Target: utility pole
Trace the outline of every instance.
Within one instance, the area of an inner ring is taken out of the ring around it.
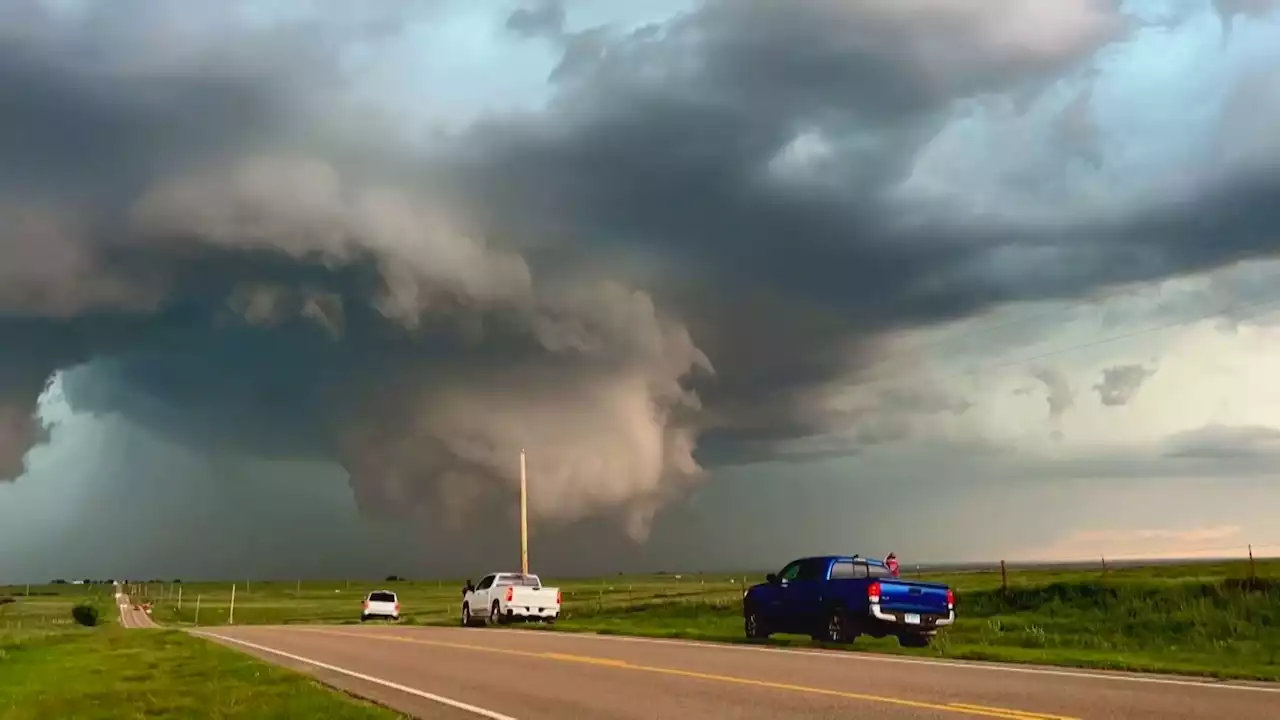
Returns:
[[[523,447],[520,452],[520,509],[521,515],[520,519],[521,525],[520,531],[521,537],[521,573],[527,575],[529,571],[528,565],[527,504],[527,487],[526,456]]]

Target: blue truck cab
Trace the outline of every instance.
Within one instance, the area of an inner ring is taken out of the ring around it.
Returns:
[[[894,578],[884,563],[854,555],[809,557],[793,561],[776,574],[769,574],[765,583],[752,586],[743,597],[744,626],[747,638],[764,639],[775,633],[807,634],[816,640],[838,643],[853,642],[860,634],[875,637],[895,636],[903,647],[926,647],[940,628],[953,624],[956,618],[954,594],[946,585]]]

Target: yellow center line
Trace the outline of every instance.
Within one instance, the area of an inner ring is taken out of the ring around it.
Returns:
[[[1012,720],[1081,720],[1077,718],[1043,714],[1018,710],[957,703],[944,704],[770,681],[671,668],[631,664],[625,660],[549,652],[537,652],[389,635],[356,633],[299,627],[291,629],[309,633],[365,639],[374,639],[480,652],[586,664],[734,684],[894,705],[898,706]]]
[[[1078,719],[1065,716],[1025,711],[1016,711],[1020,716],[1028,719],[1043,720],[1078,720]],[[1007,710],[980,705],[960,703],[952,703],[951,705],[958,708],[1000,712],[1011,712]]]

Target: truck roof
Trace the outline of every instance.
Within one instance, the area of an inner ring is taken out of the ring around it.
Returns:
[[[854,561],[865,562],[870,565],[880,566],[884,567],[884,562],[881,560],[863,557],[856,555],[829,555],[811,556],[798,559],[801,560],[814,560],[837,561]]]

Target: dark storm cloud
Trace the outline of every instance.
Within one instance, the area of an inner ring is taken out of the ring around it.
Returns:
[[[172,5],[137,1],[70,24],[28,20],[30,33],[2,35],[3,100],[22,133],[1,135],[0,185],[20,222],[5,226],[1,268],[21,268],[1,294],[0,337],[14,371],[0,380],[0,469],[12,469],[41,429],[26,421],[50,372],[84,363],[65,391],[78,408],[120,413],[189,442],[343,463],[361,505],[404,512],[480,509],[511,488],[518,449],[527,446],[544,491],[536,511],[564,519],[621,509],[638,537],[658,506],[700,472],[692,456],[700,435],[730,458],[740,441],[803,437],[824,430],[832,415],[811,405],[815,390],[850,374],[884,331],[966,316],[1004,301],[1078,296],[1104,284],[1167,276],[1215,265],[1243,248],[1273,249],[1255,230],[1275,223],[1274,176],[1227,177],[1206,195],[1052,231],[902,205],[889,191],[910,172],[914,158],[968,99],[1004,95],[1023,103],[1054,83],[1086,80],[1096,51],[1126,38],[1131,24],[1111,2],[982,0],[973,2],[711,2],[668,22],[621,34],[607,28],[569,29],[559,6],[542,2],[509,16],[511,33],[563,49],[546,113],[501,116],[477,123],[439,153],[405,150],[387,138],[351,137],[344,92],[357,82],[337,62],[346,41],[377,42],[410,10],[372,12],[354,27],[332,18],[250,30],[212,9],[204,32],[187,37]],[[1073,152],[1094,151],[1082,94],[1060,128]],[[861,434],[874,439],[897,433],[900,423],[885,421]]]
[[[1109,407],[1128,405],[1134,398],[1141,387],[1156,371],[1139,364],[1130,364],[1111,367],[1104,369],[1102,379],[1092,387],[1098,394],[1102,404]]]
[[[484,149],[471,162],[476,195],[502,199],[491,211],[499,228],[528,227],[540,236],[577,239],[582,253],[620,245],[640,258],[662,257],[670,271],[654,281],[718,366],[717,378],[702,391],[710,414],[752,435],[802,435],[815,429],[796,405],[804,390],[847,371],[881,331],[964,317],[1005,301],[1079,298],[1103,286],[1180,275],[1275,249],[1277,175],[1271,171],[1213,178],[1200,193],[1102,218],[1066,219],[1053,229],[894,204],[885,193],[905,177],[916,154],[955,113],[957,101],[996,92],[1031,98],[1046,84],[1074,77],[1082,89],[1063,110],[1055,130],[1066,152],[1097,167],[1105,163],[1090,116],[1093,52],[1126,38],[1134,23],[1109,3],[838,3],[712,2],[684,18],[602,41],[603,30],[541,32],[562,44],[575,72],[556,71],[561,89],[554,125],[522,122],[482,126],[467,145]],[[778,170],[804,156],[806,138],[821,151],[798,182]],[[1030,39],[1017,45],[999,42],[1000,32],[1017,30]],[[585,60],[577,41],[589,36],[595,49]]]
[[[595,276],[536,283],[524,258],[468,235],[425,188],[396,182],[397,167],[369,154],[351,161],[351,149],[298,115],[317,106],[313,85],[339,76],[318,50],[334,48],[327,34],[268,49],[263,36],[177,55],[163,62],[105,40],[104,63],[80,66],[68,59],[98,38],[45,32],[33,21],[31,38],[6,43],[5,106],[21,108],[5,147],[19,161],[0,170],[6,188],[0,332],[4,349],[0,471],[15,476],[26,448],[46,435],[32,413],[51,372],[79,366],[62,389],[77,409],[119,414],[195,446],[274,457],[332,459],[348,469],[361,507],[388,512],[430,511],[453,518],[509,491],[520,447],[528,447],[541,487],[533,512],[561,519],[618,509],[633,535],[642,535],[659,502],[697,472],[688,413],[697,405],[680,380],[708,364],[682,326],[661,316],[647,295]],[[315,69],[277,58],[290,46]],[[111,25],[135,42],[127,21]]]

